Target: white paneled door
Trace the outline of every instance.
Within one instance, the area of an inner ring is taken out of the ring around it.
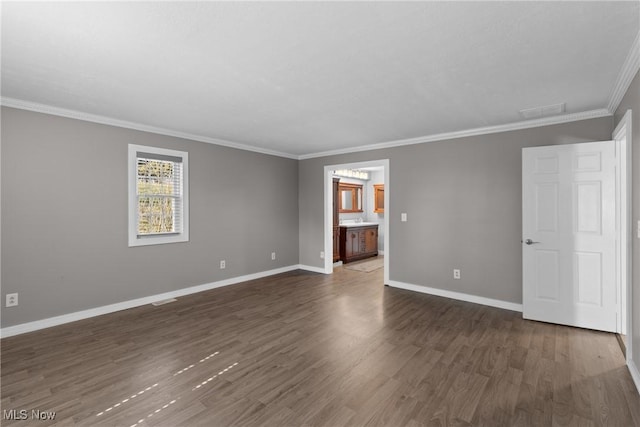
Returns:
[[[529,319],[612,332],[616,331],[617,302],[616,297],[616,176],[615,141],[598,142],[527,148],[523,149],[523,317]]]

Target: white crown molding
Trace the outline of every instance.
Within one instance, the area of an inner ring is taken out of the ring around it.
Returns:
[[[239,143],[166,129],[67,109],[5,97],[0,97],[0,105],[14,108],[92,122],[191,140],[238,149],[297,160],[301,160],[373,150],[440,141],[444,140],[474,136],[540,127],[602,117],[610,116],[614,113],[607,109],[601,109],[516,122],[502,125],[490,126],[418,137],[321,152],[298,155],[270,150]]]
[[[6,338],[12,336],[39,330],[72,322],[115,312],[161,301],[201,292],[218,288],[296,270],[302,268],[298,265],[293,265],[275,269],[236,277],[168,292],[112,304],[66,314],[44,319],[6,327],[0,329],[0,338]]]
[[[67,109],[12,98],[4,97],[0,97],[0,105],[13,108],[42,113],[113,126],[180,138],[202,142],[248,151],[298,160],[298,156],[291,154],[252,146],[225,140],[187,133],[113,118]]]
[[[451,132],[400,140],[355,147],[308,154],[298,156],[299,160],[358,152],[383,149],[402,146],[433,142],[451,139],[497,133],[553,125],[589,119],[611,116],[612,114],[609,109],[602,109],[592,110],[583,112],[553,116],[532,120],[521,121],[502,125],[490,126],[460,131]]]
[[[522,312],[523,308],[522,304],[488,298],[469,294],[435,288],[425,286],[406,283],[393,280],[389,280],[389,286],[392,287],[432,295],[468,302],[504,309],[513,311]]]
[[[633,79],[640,68],[640,33],[639,31],[621,69],[609,99],[608,110],[613,114],[619,106]]]

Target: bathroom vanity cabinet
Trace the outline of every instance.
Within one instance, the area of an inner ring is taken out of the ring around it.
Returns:
[[[342,262],[346,263],[378,255],[378,224],[353,224],[346,226],[340,226],[340,254]]]

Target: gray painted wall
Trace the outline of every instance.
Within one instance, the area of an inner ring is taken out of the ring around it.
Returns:
[[[159,135],[2,107],[2,142],[1,176],[2,214],[2,299],[6,293],[19,292],[20,306],[2,309],[1,323],[4,327],[239,276],[298,264],[298,161]],[[127,147],[131,143],[189,151],[190,164],[190,241],[185,243],[129,248],[127,242]],[[227,269],[219,270],[220,259],[227,259]],[[277,261],[271,261],[271,251],[277,252]]]
[[[634,361],[636,366],[640,366],[640,239],[637,238],[636,228],[637,224],[640,219],[640,72],[638,72],[635,77],[615,113],[614,118],[616,127],[628,109],[632,109],[632,135],[633,139],[632,148],[632,193],[632,204],[633,208],[631,233],[633,245],[632,254],[632,267],[633,271],[632,276],[633,299],[632,304],[633,309],[632,314],[633,349],[632,352]]]
[[[390,205],[385,213],[390,216],[391,280],[467,293],[517,303],[521,303],[521,151],[522,147],[610,139],[614,120],[607,118],[409,146],[297,161],[186,140],[8,108],[2,108],[2,294],[20,292],[20,306],[1,310],[3,327],[299,263],[322,268],[323,232],[323,165],[390,158]],[[130,143],[186,150],[190,153],[191,239],[190,243],[127,248],[126,144]],[[452,280],[452,268],[462,269],[462,280]],[[626,96],[623,105],[637,103],[637,94]],[[219,259],[227,259],[227,270],[218,270]],[[400,223],[400,212],[408,212],[409,222]],[[634,201],[636,219],[640,210],[638,200]],[[279,255],[276,261],[269,260],[273,250]],[[637,76],[630,92],[638,88]],[[639,148],[633,160],[638,163]]]
[[[390,216],[390,280],[454,291],[516,303],[522,303],[521,216],[521,151],[523,147],[604,140],[611,140],[612,119],[607,117],[558,125],[385,149],[303,160],[299,162],[300,264],[323,267],[319,254],[323,249],[323,167],[329,165],[383,159],[390,159],[388,190],[390,194],[390,205],[385,213]],[[454,268],[460,268],[462,280],[454,280],[451,273]],[[400,222],[400,212],[408,212],[408,223]]]

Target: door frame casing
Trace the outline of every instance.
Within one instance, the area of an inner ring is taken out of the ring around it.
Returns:
[[[333,221],[332,171],[342,169],[356,169],[368,167],[383,167],[385,190],[384,194],[385,212],[383,221],[384,227],[384,235],[383,239],[384,243],[384,285],[389,284],[389,276],[390,252],[389,239],[390,235],[389,220],[391,214],[390,197],[390,182],[389,159],[382,159],[370,161],[356,162],[324,166],[323,178],[324,186],[324,274],[333,274],[333,257],[331,256],[333,249],[332,233]]]
[[[619,319],[626,324],[625,334],[627,338],[626,346],[626,361],[632,360],[633,346],[632,342],[633,336],[632,307],[633,303],[632,292],[632,241],[633,219],[632,182],[632,110],[627,110],[613,132],[612,137],[616,142],[618,175],[620,186],[618,220],[619,218],[618,245],[619,256],[618,269],[618,288],[621,304],[624,304],[624,319]],[[618,332],[622,332],[622,327]]]

